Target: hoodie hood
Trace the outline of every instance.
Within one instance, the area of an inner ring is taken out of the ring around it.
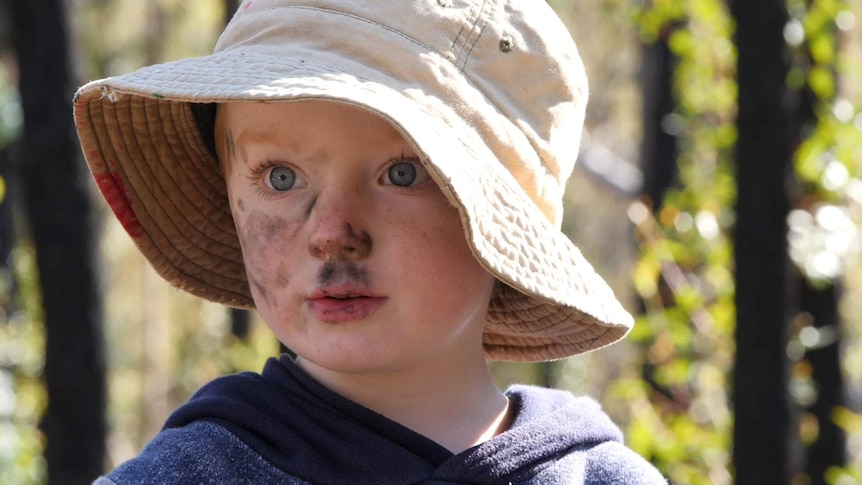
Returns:
[[[292,476],[314,483],[523,483],[562,457],[591,449],[605,442],[621,442],[621,432],[591,399],[577,398],[566,392],[527,386],[514,386],[506,392],[517,412],[511,429],[486,442],[455,455],[431,440],[369,409],[359,405],[327,389],[302,371],[286,355],[279,360],[271,359],[261,374],[243,373],[218,379],[205,386],[171,416],[164,429],[180,428],[203,420],[223,426],[274,466]]]

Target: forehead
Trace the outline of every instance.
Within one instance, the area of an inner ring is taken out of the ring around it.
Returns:
[[[330,143],[335,140],[360,139],[366,143],[389,144],[408,143],[396,128],[384,118],[367,110],[347,104],[320,100],[299,101],[272,103],[226,103],[219,106],[216,119],[216,134],[228,135],[238,146],[291,141],[305,147],[320,142]]]

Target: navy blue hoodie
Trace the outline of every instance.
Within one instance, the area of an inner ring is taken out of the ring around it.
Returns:
[[[621,444],[621,433],[593,400],[575,397],[566,392],[527,386],[514,386],[506,392],[517,412],[510,430],[456,455],[429,439],[320,385],[286,357],[269,360],[261,374],[244,373],[216,379],[202,388],[170,417],[164,428],[138,456],[96,481],[96,485],[214,483],[223,484],[255,483],[286,484],[666,484],[664,479],[648,462]]]

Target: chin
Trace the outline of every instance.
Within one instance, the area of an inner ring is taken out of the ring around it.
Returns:
[[[387,359],[378,354],[371,355],[366,351],[352,352],[343,350],[336,353],[322,352],[297,352],[298,357],[306,362],[329,372],[344,374],[375,374],[389,372],[400,367],[395,359]]]

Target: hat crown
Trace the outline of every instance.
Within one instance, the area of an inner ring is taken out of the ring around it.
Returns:
[[[577,157],[587,98],[587,80],[577,49],[565,26],[545,2],[534,0],[404,0],[383,2],[378,0],[248,0],[242,4],[216,45],[215,53],[243,50],[296,57],[326,66],[330,57],[354,59],[357,65],[352,74],[387,83],[429,104],[448,104],[443,110],[450,110],[453,122],[475,131],[549,221],[559,227],[562,217],[562,196]]]

